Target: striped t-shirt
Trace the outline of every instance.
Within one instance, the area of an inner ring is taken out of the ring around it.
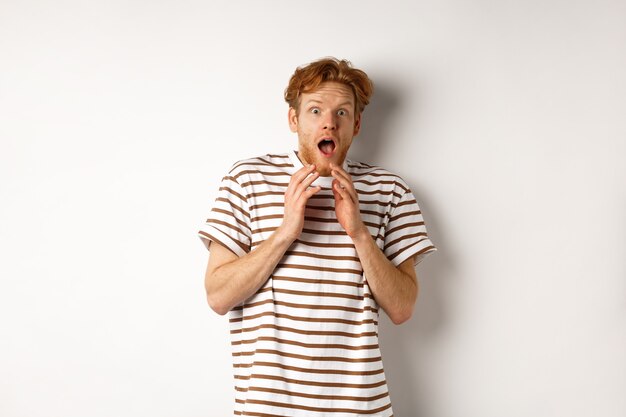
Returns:
[[[333,194],[331,188],[332,177],[319,177],[313,184],[323,188],[308,201],[302,234],[291,246],[268,279],[257,293],[229,312],[231,341],[235,383],[235,415],[267,417],[277,416],[348,417],[367,415],[388,417],[393,415],[378,340],[379,308],[369,287],[353,243],[336,219]],[[239,256],[243,256],[268,238],[282,222],[285,192],[292,175],[303,166],[296,152],[279,155],[266,155],[241,161],[235,164],[222,181],[215,204],[199,234],[208,248],[210,241],[218,242]],[[395,266],[414,256],[416,264],[436,249],[429,239],[420,210],[413,194],[401,178],[381,168],[346,160],[343,167],[351,176],[359,197],[361,217],[377,244]]]

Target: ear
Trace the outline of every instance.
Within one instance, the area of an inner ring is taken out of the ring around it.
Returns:
[[[288,119],[290,130],[295,133],[297,132],[298,124],[298,118],[296,110],[292,107],[289,107],[288,114]]]
[[[361,114],[363,113],[359,113],[356,117],[355,120],[354,131],[353,136],[357,136],[360,130],[361,124]]]

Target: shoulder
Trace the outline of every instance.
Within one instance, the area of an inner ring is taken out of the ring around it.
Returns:
[[[359,182],[371,185],[375,184],[385,186],[390,186],[402,193],[410,191],[409,187],[404,179],[398,175],[382,167],[368,164],[351,160],[347,160],[348,172],[351,176],[354,182]]]
[[[241,176],[253,174],[261,174],[265,172],[280,171],[293,166],[290,160],[289,155],[285,153],[286,154],[267,154],[255,157],[240,160],[235,162],[228,171],[228,175],[236,179]]]

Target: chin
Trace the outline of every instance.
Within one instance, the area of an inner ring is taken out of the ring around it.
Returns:
[[[316,167],[316,171],[321,175],[319,176],[327,177],[331,176],[331,171],[330,164],[328,163],[326,163],[322,165],[321,164]]]

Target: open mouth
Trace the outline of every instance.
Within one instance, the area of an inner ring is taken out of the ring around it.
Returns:
[[[318,147],[324,156],[328,156],[326,157],[332,156],[336,147],[334,141],[330,139],[324,139],[318,143]]]

